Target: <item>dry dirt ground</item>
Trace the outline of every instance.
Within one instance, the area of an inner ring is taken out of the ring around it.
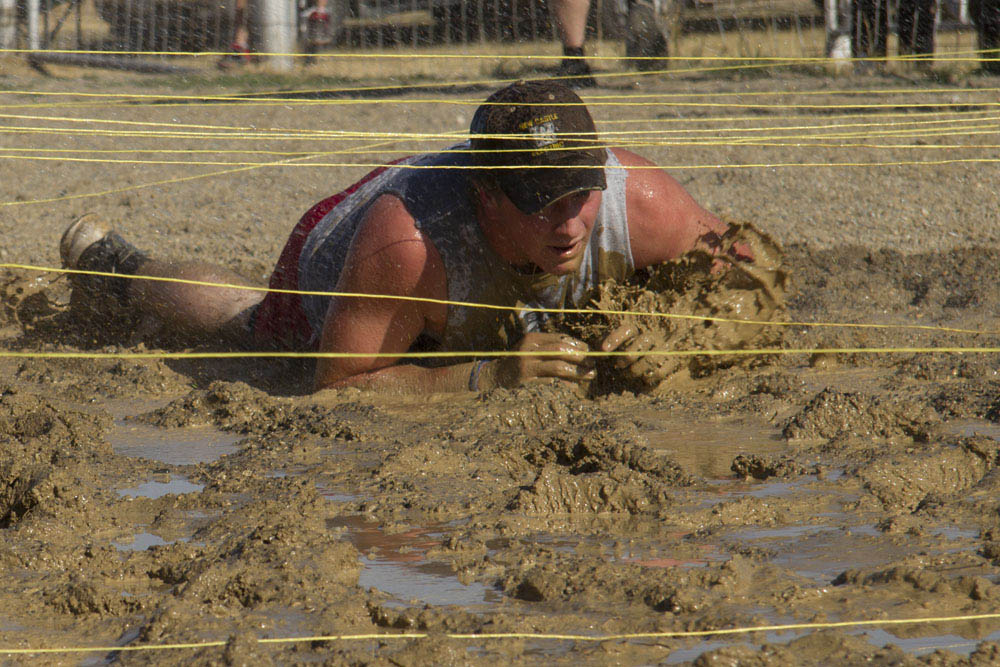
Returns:
[[[68,283],[56,274],[6,267],[0,281],[0,650],[100,646],[100,652],[32,654],[38,663],[297,664],[801,664],[996,664],[999,658],[1000,566],[1000,382],[996,352],[811,352],[748,356],[731,365],[692,360],[657,391],[582,394],[558,382],[473,395],[400,400],[349,390],[310,397],[308,362],[115,358],[57,359],[45,354],[157,352],[153,341],[108,341],[102,331],[75,326],[66,310]],[[678,78],[587,91],[600,130],[666,166],[694,196],[719,213],[751,223],[781,243],[790,277],[784,319],[801,324],[769,328],[768,346],[799,350],[998,346],[1000,328],[997,78],[781,76]],[[96,210],[142,247],[179,259],[213,259],[258,281],[266,277],[291,225],[307,207],[388,157],[449,143],[448,134],[461,135],[486,88],[233,102],[206,96],[250,92],[257,80],[228,80],[228,86],[65,70],[46,79],[7,59],[0,74],[4,121],[0,214],[1,262],[56,267],[58,235],[74,216]],[[592,641],[522,636],[690,632],[840,621],[880,621],[867,625]],[[147,651],[111,651],[109,647],[218,643]],[[976,620],[890,624],[881,621],[971,616]],[[382,638],[260,641],[350,634]],[[456,633],[515,633],[507,638],[457,638]],[[853,323],[886,327],[809,326],[800,323]],[[424,141],[398,133],[431,133]]]

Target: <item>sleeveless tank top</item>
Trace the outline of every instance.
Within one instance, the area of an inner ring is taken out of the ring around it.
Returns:
[[[354,234],[372,202],[384,193],[399,197],[414,220],[418,229],[434,244],[445,266],[448,301],[526,308],[581,308],[590,291],[605,279],[627,280],[635,271],[628,233],[625,188],[627,172],[610,150],[606,165],[607,187],[579,271],[570,275],[523,274],[500,257],[489,245],[479,226],[468,180],[470,156],[466,142],[443,152],[411,157],[384,171],[331,210],[316,226],[305,241],[299,260],[299,288],[308,291],[334,291]],[[538,331],[551,314],[521,310],[499,310],[449,304],[444,338],[425,333],[439,350],[487,352],[508,349],[527,332]],[[303,306],[316,339],[321,331],[330,297],[303,296]]]

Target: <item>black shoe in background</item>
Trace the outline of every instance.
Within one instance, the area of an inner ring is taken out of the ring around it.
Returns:
[[[579,88],[596,87],[597,83],[593,77],[593,73],[588,63],[583,57],[583,49],[564,47],[563,51],[564,57],[556,71],[554,77],[559,79],[563,84],[573,88]]]

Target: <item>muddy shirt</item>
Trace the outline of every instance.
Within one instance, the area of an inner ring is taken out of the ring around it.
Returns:
[[[564,308],[582,307],[589,291],[606,278],[625,280],[635,271],[628,233],[625,188],[627,171],[609,150],[606,168],[607,185],[582,263],[577,273],[561,276],[522,273],[503,260],[489,245],[479,226],[468,180],[471,161],[470,153],[452,150],[409,158],[399,166],[387,169],[331,210],[316,226],[306,240],[299,261],[299,287],[305,291],[334,291],[348,253],[350,243],[369,206],[383,193],[398,197],[415,220],[417,228],[434,244],[444,263],[449,301],[519,307]],[[449,304],[443,340],[426,331],[425,335],[440,349],[484,352],[508,349],[527,332],[538,331],[549,315],[545,313],[489,309]],[[321,332],[330,297],[303,296],[303,306],[315,336]],[[467,143],[454,148],[467,150]]]

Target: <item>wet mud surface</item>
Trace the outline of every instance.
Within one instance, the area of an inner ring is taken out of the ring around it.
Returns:
[[[712,630],[783,624],[990,614],[1000,611],[1000,381],[995,353],[820,352],[689,358],[662,383],[586,392],[559,382],[457,397],[387,398],[351,389],[308,396],[308,363],[264,360],[55,359],[38,352],[155,352],[151,341],[106,342],[72,321],[67,280],[48,274],[2,268],[0,275],[0,351],[37,353],[0,362],[0,648],[175,644],[220,641],[225,645],[154,652],[33,655],[38,663],[328,664],[839,664],[987,665],[1000,661],[1000,619],[592,642],[547,639],[452,639],[454,633],[614,634]],[[734,333],[719,323],[659,331],[679,346],[741,341],[747,347],[822,349],[998,346],[1000,336],[966,334],[955,329],[995,331],[1000,304],[997,212],[979,217],[977,236],[950,237],[991,194],[953,208],[947,194],[971,186],[965,165],[937,173],[932,217],[942,231],[920,246],[884,230],[868,244],[855,237],[859,218],[837,206],[847,188],[878,201],[896,175],[837,185],[832,196],[807,206],[826,234],[807,234],[783,217],[750,214],[782,205],[792,218],[805,210],[810,185],[787,182],[748,201],[728,194],[725,179],[688,186],[783,245],[783,258],[767,279],[743,273],[705,278],[716,291],[757,295],[720,305],[704,293],[698,313],[734,317],[749,312],[786,323]],[[130,236],[183,258],[211,256],[260,278],[312,190],[277,175],[284,218],[262,222],[255,211],[215,217],[215,202],[164,189],[116,196],[89,206],[125,221]],[[4,210],[6,260],[55,265],[58,235],[80,203]],[[357,639],[260,644],[257,639],[405,633],[429,633],[420,640]],[[643,294],[620,285],[606,302],[677,306],[677,294]],[[6,200],[33,191],[27,176],[0,185]],[[253,186],[239,179],[218,196],[232,204]],[[919,325],[926,328],[805,326],[805,322]],[[206,122],[215,111],[194,108],[167,112]],[[269,111],[238,109],[231,122],[250,122]],[[577,332],[622,322],[573,322]],[[43,234],[23,228],[37,218],[49,223]],[[780,281],[782,299],[759,300]],[[137,213],[161,210],[144,229]]]

